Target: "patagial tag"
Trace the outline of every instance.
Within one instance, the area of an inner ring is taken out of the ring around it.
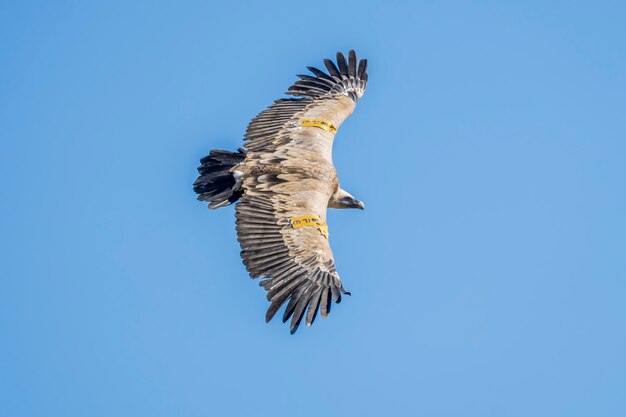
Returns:
[[[324,119],[300,119],[300,126],[305,127],[315,127],[320,128],[328,132],[334,133],[337,130],[334,126],[331,121]]]
[[[317,226],[323,224],[318,216],[314,215],[305,215],[291,218],[291,224],[292,228],[299,228],[309,226]]]
[[[327,240],[329,236],[328,230],[328,226],[320,220],[319,216],[313,215],[305,215],[305,216],[292,217],[290,223],[293,229],[300,228],[310,226],[316,227]]]

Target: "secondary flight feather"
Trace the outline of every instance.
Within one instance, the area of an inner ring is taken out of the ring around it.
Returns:
[[[364,208],[364,204],[341,188],[332,159],[332,146],[338,128],[352,113],[367,87],[367,59],[358,60],[354,51],[350,51],[347,59],[338,51],[335,61],[323,60],[328,73],[313,67],[307,67],[312,75],[301,75],[286,93],[297,98],[280,99],[252,120],[246,131],[243,147],[237,151],[213,150],[201,160],[198,179],[194,182],[194,191],[199,194],[198,199],[209,203],[209,208],[213,209],[236,203],[236,225],[243,263],[252,278],[262,278],[260,285],[265,288],[270,305],[265,317],[268,323],[284,304],[283,323],[290,319],[290,330],[293,335],[303,319],[309,327],[318,313],[324,318],[328,316],[332,302],[339,303],[346,291],[336,270],[326,222],[327,208]]]

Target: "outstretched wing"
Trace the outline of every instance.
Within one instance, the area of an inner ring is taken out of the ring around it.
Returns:
[[[337,187],[335,170],[332,161],[332,145],[337,129],[352,112],[358,100],[365,92],[367,77],[367,60],[361,60],[358,65],[355,51],[350,51],[346,60],[343,54],[337,52],[337,65],[328,59],[324,61],[329,74],[309,66],[312,76],[300,74],[300,78],[286,93],[302,98],[280,100],[258,115],[249,125],[244,144],[247,154],[243,169],[245,173],[242,185],[244,194],[237,206],[237,229],[243,261],[252,277],[265,277],[261,284],[268,292],[267,297],[271,304],[266,315],[266,321],[271,320],[280,307],[288,301],[283,317],[283,322],[291,318],[290,330],[293,334],[306,314],[306,325],[311,325],[319,310],[323,318],[328,315],[332,301],[341,302],[341,294],[346,293],[336,270],[328,238],[326,215],[328,201]]]

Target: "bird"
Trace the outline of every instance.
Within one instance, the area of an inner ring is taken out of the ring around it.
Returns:
[[[269,323],[284,303],[283,323],[290,319],[290,332],[294,335],[303,319],[308,327],[313,323],[318,313],[324,318],[328,316],[333,302],[340,303],[343,295],[351,295],[345,289],[336,268],[329,241],[329,233],[326,221],[327,208],[344,209],[364,209],[364,204],[341,187],[332,160],[332,146],[339,127],[352,113],[366,90],[368,61],[364,59],[358,60],[355,52],[350,50],[347,57],[341,52],[336,52],[336,63],[330,59],[323,60],[327,72],[308,65],[309,75],[297,75],[298,80],[284,93],[293,97],[278,99],[250,122],[245,133],[243,146],[236,151],[214,150],[200,160],[199,175],[193,185],[198,200],[208,203],[208,208],[215,209],[235,203],[236,230],[244,265],[252,278],[261,278],[259,285],[267,291],[267,299],[270,303],[265,319]]]

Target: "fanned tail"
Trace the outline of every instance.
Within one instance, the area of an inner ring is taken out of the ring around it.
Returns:
[[[241,184],[235,173],[234,173],[236,166],[243,162],[246,156],[245,150],[240,149],[236,152],[222,150],[212,150],[209,155],[201,159],[201,164],[198,170],[200,175],[193,184],[194,191],[199,194],[198,200],[209,202],[209,208],[213,209],[229,205],[237,201],[242,196]]]

